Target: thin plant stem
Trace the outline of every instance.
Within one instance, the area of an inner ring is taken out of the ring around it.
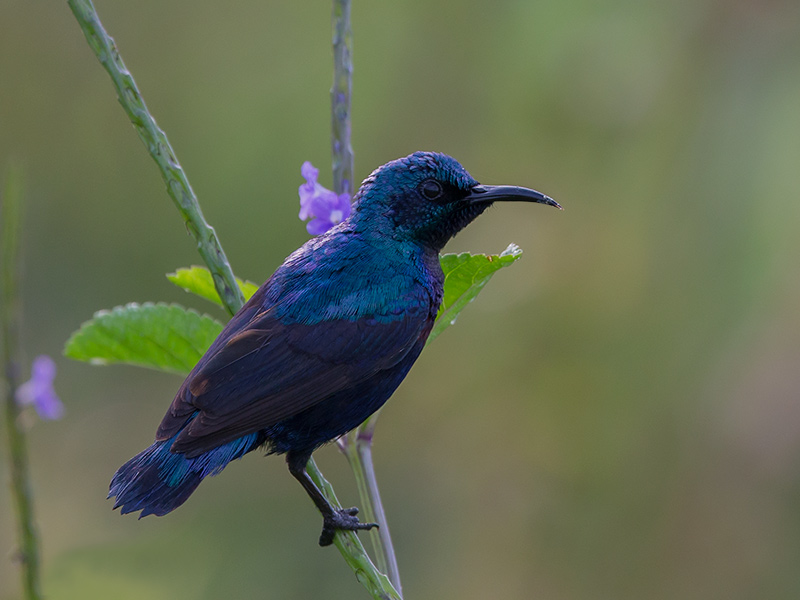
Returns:
[[[334,76],[331,91],[331,110],[333,173],[334,191],[338,194],[345,193],[352,197],[353,189],[354,158],[351,142],[351,105],[353,65],[352,60],[352,44],[353,38],[350,20],[350,0],[333,0],[333,34]]]
[[[197,243],[197,248],[212,274],[216,290],[230,314],[234,314],[245,302],[242,293],[237,285],[230,265],[213,228],[205,220],[195,194],[165,134],[158,126],[148,110],[133,78],[123,62],[113,39],[104,30],[91,0],[67,0],[91,48],[112,79],[119,101],[158,167],[166,184],[168,192],[184,219],[188,230]]]
[[[354,159],[351,141],[351,105],[353,66],[352,55],[353,37],[351,23],[351,0],[333,0],[333,10],[332,14],[334,70],[333,83],[331,90],[332,160],[334,189],[336,193],[352,195],[353,185]],[[401,587],[396,558],[375,475],[372,457],[372,436],[378,412],[343,440],[340,445],[344,451],[354,473],[360,496],[365,520],[378,522],[380,527],[369,531],[379,569],[388,575],[395,589],[401,593]]]
[[[352,531],[337,531],[334,539],[334,543],[347,563],[355,573],[357,579],[376,600],[403,600],[387,576],[380,572],[371,561],[356,533]],[[332,505],[337,510],[342,508],[329,482],[325,479],[312,457],[307,466],[306,470],[310,477]]]
[[[216,288],[224,305],[232,315],[245,303],[232,271],[214,231],[204,219],[198,202],[163,132],[157,126],[148,111],[131,75],[125,67],[113,40],[105,31],[90,0],[67,0],[84,33],[89,44],[111,76],[121,103],[160,169],[167,184],[167,189],[197,242],[198,251],[213,275]],[[377,600],[402,600],[389,581],[372,563],[355,533],[338,531],[334,539],[334,543],[361,583]],[[329,502],[338,507],[333,487],[324,478],[312,460],[307,468],[308,472]]]
[[[0,314],[3,342],[1,350],[6,382],[4,389],[5,418],[7,434],[11,476],[11,490],[17,514],[19,548],[16,555],[21,566],[23,593],[26,600],[41,600],[39,549],[37,532],[35,526],[26,437],[20,418],[20,409],[15,400],[16,391],[20,383],[19,339],[21,316],[19,257],[21,218],[22,177],[19,169],[8,168],[4,192],[0,200],[0,230],[2,234],[2,254],[0,258],[2,274],[2,296],[0,300]]]
[[[378,568],[388,576],[395,589],[402,595],[402,588],[399,570],[388,523],[378,487],[372,456],[372,441],[380,410],[371,416],[360,426],[348,435],[346,440],[339,443],[354,473],[364,513],[364,520],[377,522],[380,527],[369,531]]]

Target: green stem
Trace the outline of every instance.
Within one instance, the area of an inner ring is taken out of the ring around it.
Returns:
[[[354,473],[364,515],[364,520],[377,522],[380,527],[369,531],[378,568],[387,575],[395,589],[402,595],[402,588],[399,570],[388,523],[378,487],[372,456],[372,443],[374,431],[380,411],[377,411],[345,439],[338,442]]]
[[[334,74],[331,92],[332,154],[334,190],[338,194],[346,193],[351,196],[353,192],[354,157],[351,142],[351,103],[353,66],[352,55],[353,37],[351,23],[351,0],[333,0],[333,36]],[[365,521],[377,521],[380,525],[379,529],[369,531],[379,569],[388,575],[397,592],[402,592],[396,558],[375,475],[371,451],[372,433],[379,413],[376,413],[357,429],[340,442],[355,475]]]
[[[25,600],[38,600],[42,598],[40,587],[40,571],[38,539],[34,522],[32,497],[26,439],[19,417],[20,410],[15,400],[16,391],[20,381],[19,338],[21,307],[19,287],[19,253],[21,221],[21,175],[19,169],[10,168],[7,173],[6,185],[0,206],[0,216],[2,235],[2,266],[2,297],[0,301],[0,316],[3,338],[1,359],[5,372],[5,414],[11,473],[11,490],[17,514],[19,543],[18,560],[21,565],[24,596]]]
[[[358,580],[376,600],[402,600],[400,595],[386,576],[377,569],[370,559],[356,533],[352,531],[338,531],[334,538],[334,543],[347,563],[354,572]],[[330,483],[325,479],[312,457],[307,466],[306,470],[311,478],[335,509],[342,509]]]
[[[350,22],[350,0],[333,0],[333,36],[334,76],[331,91],[331,107],[333,174],[334,190],[337,194],[345,193],[352,197],[353,189],[354,158],[351,143],[351,104],[353,64],[352,59],[352,43],[353,37]]]
[[[121,58],[114,41],[103,28],[91,0],[67,0],[90,46],[111,78],[121,104],[158,167],[167,186],[167,190],[184,219],[190,233],[196,241],[199,252],[211,271],[216,289],[230,313],[234,314],[245,303],[241,291],[236,284],[231,267],[212,227],[205,221],[196,197],[165,134],[158,126],[149,112],[134,80]]]
[[[381,555],[384,562],[383,567],[393,585],[402,596],[402,588],[397,560],[388,523],[378,487],[372,456],[372,442],[374,429],[380,412],[371,416],[356,432],[355,447],[364,469],[367,488],[367,494],[371,502],[375,518],[380,525],[377,533]]]

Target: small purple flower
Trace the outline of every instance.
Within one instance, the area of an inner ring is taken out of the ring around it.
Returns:
[[[349,217],[351,210],[350,199],[347,193],[339,195],[317,183],[319,171],[307,160],[302,166],[301,173],[307,182],[299,187],[300,205],[299,219],[304,220],[313,217],[311,221],[305,226],[310,235],[319,235],[341,222]]]
[[[59,419],[63,416],[64,408],[53,387],[53,383],[56,373],[56,365],[50,357],[45,355],[40,355],[32,362],[31,379],[20,386],[16,392],[16,401],[21,406],[33,405],[41,418],[47,420],[54,420]]]

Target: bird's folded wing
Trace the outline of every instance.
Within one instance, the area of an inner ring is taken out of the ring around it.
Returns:
[[[305,410],[335,393],[345,390],[397,364],[431,326],[426,319],[410,314],[390,320],[367,318],[355,320],[330,320],[310,325],[280,322],[268,310],[258,315],[224,344],[215,344],[183,384],[159,429],[156,439],[169,439],[191,418],[173,446],[174,450],[193,454],[270,426]]]

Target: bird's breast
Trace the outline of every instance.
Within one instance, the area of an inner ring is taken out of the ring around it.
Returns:
[[[318,246],[300,249],[284,266],[291,265],[288,269],[279,269],[272,278],[267,296],[269,304],[281,322],[311,325],[325,321],[338,320],[356,321],[366,319],[381,323],[404,319],[426,319],[436,315],[442,294],[442,275],[437,256],[433,261],[415,247],[387,243],[384,239],[374,244],[363,240],[349,240],[346,244],[325,244],[323,253]]]

